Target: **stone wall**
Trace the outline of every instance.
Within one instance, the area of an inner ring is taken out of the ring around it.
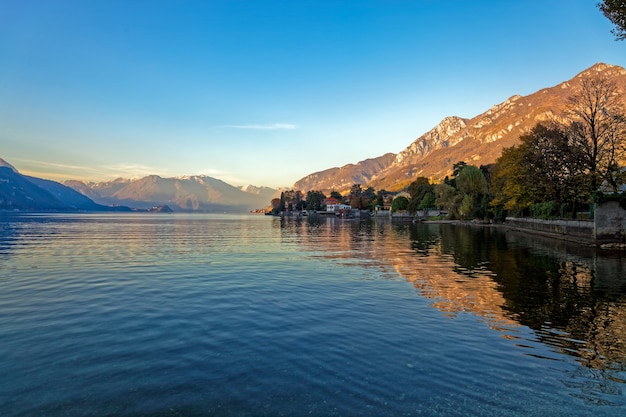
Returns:
[[[626,243],[626,210],[623,209],[617,201],[608,201],[596,206],[594,214],[594,236],[597,241],[602,242],[609,242]]]
[[[573,240],[582,239],[598,243],[626,243],[626,211],[620,206],[619,202],[613,201],[609,201],[595,206],[594,220],[547,220],[528,218],[519,218],[507,217],[504,223],[508,226],[525,230],[554,235],[567,239]]]
[[[594,222],[581,220],[547,220],[528,218],[519,218],[507,217],[505,223],[507,226],[544,233],[555,235],[559,235],[563,237],[577,238],[581,238],[589,240],[594,240]]]

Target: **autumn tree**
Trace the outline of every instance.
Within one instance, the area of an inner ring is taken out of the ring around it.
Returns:
[[[357,209],[361,209],[364,207],[362,197],[363,192],[361,184],[353,184],[350,190],[349,199],[349,203],[351,207]]]
[[[518,145],[503,149],[501,155],[497,160],[496,167],[491,179],[491,187],[494,193],[494,198],[491,202],[492,207],[501,208],[499,209],[509,211],[517,215],[523,214],[534,202],[530,188],[535,182],[530,177],[528,171],[524,169],[523,160],[526,153],[526,148],[523,141]]]
[[[454,219],[458,217],[458,211],[457,209],[460,204],[460,200],[458,198],[458,193],[456,189],[452,186],[445,183],[437,184],[433,186],[435,197],[435,206],[439,208],[445,208],[448,212],[448,217]]]
[[[609,19],[616,27],[611,31],[615,36],[617,41],[626,39],[626,0],[604,0],[597,5],[607,19]]]
[[[601,182],[606,181],[616,187],[620,169],[619,165],[624,162],[626,155],[626,120],[616,85],[614,81],[600,74],[596,77],[583,79],[580,91],[569,98],[571,123],[569,134],[571,143],[582,156],[581,163],[589,177],[589,193],[596,191]]]
[[[492,207],[500,206],[517,214],[528,213],[533,205],[550,203],[552,212],[544,214],[556,215],[563,211],[567,205],[573,214],[577,206],[586,202],[589,197],[588,177],[584,172],[579,149],[572,145],[566,128],[557,124],[546,125],[538,124],[528,134],[521,136],[519,145],[504,149],[498,160],[491,179],[491,187],[494,193],[494,198],[491,203]]]
[[[270,203],[271,205],[271,212],[274,214],[278,214],[281,210],[281,199],[279,198],[273,198]]]

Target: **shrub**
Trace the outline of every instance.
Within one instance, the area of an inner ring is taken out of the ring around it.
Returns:
[[[530,206],[530,213],[531,217],[535,218],[546,219],[551,219],[557,217],[557,203],[554,201],[549,201],[547,202],[537,203]]]

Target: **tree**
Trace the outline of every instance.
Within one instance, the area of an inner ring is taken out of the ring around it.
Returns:
[[[607,19],[609,19],[616,27],[611,31],[615,36],[617,41],[626,39],[626,0],[604,0],[597,5]]]
[[[374,202],[376,201],[376,194],[377,196],[375,189],[371,187],[369,187],[363,191],[362,195],[363,203],[364,207],[368,208],[373,211]]]
[[[312,190],[307,192],[306,203],[306,210],[321,210],[323,204],[326,197],[321,191]]]
[[[271,201],[271,208],[272,206],[271,212],[276,215],[277,214],[281,211],[281,199],[279,198],[273,198]]]
[[[573,146],[577,148],[582,156],[581,162],[590,180],[590,193],[595,192],[603,180],[615,185],[619,171],[619,163],[623,161],[626,154],[626,121],[616,83],[600,73],[597,77],[583,79],[580,91],[569,98],[570,107],[569,114],[572,121],[569,134]]]
[[[450,215],[454,216],[455,212],[455,208],[456,202],[455,200],[456,190],[453,186],[443,183],[439,184],[435,184],[433,187],[434,189],[435,201],[435,205],[439,208],[447,209]]]
[[[466,164],[456,177],[457,190],[465,194],[475,195],[476,194],[483,194],[487,192],[487,183],[481,170],[475,166]]]
[[[519,214],[527,213],[533,205],[550,202],[555,211],[563,209],[567,203],[574,213],[576,206],[586,202],[589,196],[588,181],[582,170],[581,157],[578,148],[571,145],[571,140],[565,127],[556,124],[546,125],[538,124],[527,134],[520,137],[520,145],[503,150],[492,175],[491,182],[494,198],[491,203],[492,207],[501,207]],[[550,215],[560,214],[556,212]]]
[[[434,190],[433,186],[429,183],[428,179],[424,177],[419,177],[408,186],[408,190],[411,196],[411,199],[409,203],[408,210],[414,215],[421,207],[420,206],[422,201],[427,194],[432,194],[434,197]]]
[[[336,190],[332,190],[329,197],[337,199],[338,201],[343,202],[343,196],[337,191]]]
[[[488,187],[487,182],[483,173],[478,167],[471,165],[464,165],[456,176],[456,186],[458,190],[464,197],[459,212],[464,218],[487,217],[487,197]]]
[[[362,195],[363,191],[361,185],[362,184],[353,184],[350,191],[349,198],[349,203],[351,207],[357,209],[361,209],[363,206]]]
[[[304,203],[302,193],[300,190],[290,190],[284,191],[281,195],[281,201],[283,202],[283,206],[287,211],[298,210],[302,210]]]
[[[467,164],[467,163],[463,161],[456,162],[458,163],[453,164],[453,177],[457,177],[459,174]]]
[[[398,196],[393,199],[391,209],[392,212],[402,211],[407,210],[409,205],[409,201],[406,197],[402,196]]]
[[[422,199],[418,207],[419,210],[424,210],[425,212],[424,216],[428,216],[428,209],[434,208],[435,206],[435,200],[434,189],[433,192],[427,192]]]
[[[492,178],[491,187],[494,193],[494,198],[491,203],[492,207],[500,207],[504,210],[511,211],[517,215],[522,214],[535,201],[530,189],[535,183],[530,177],[528,171],[524,169],[523,160],[526,151],[526,147],[523,140],[519,145],[503,149],[501,155],[497,160],[495,169]]]

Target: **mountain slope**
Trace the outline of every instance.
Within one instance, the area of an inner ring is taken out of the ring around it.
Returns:
[[[527,96],[515,95],[481,114],[470,119],[455,117],[447,117],[431,130],[415,140],[404,150],[395,156],[395,160],[378,170],[359,164],[336,168],[309,175],[295,183],[296,188],[306,192],[311,189],[328,190],[331,184],[337,191],[344,192],[354,183],[359,183],[379,189],[397,190],[402,188],[419,176],[440,180],[451,174],[453,164],[460,161],[478,165],[494,163],[504,148],[518,144],[520,136],[530,131],[537,123],[562,119],[568,106],[567,99],[580,90],[582,80],[602,73],[614,80],[626,104],[626,71],[622,67],[599,63],[580,73],[570,80],[549,88],[545,88]]]
[[[396,157],[394,153],[389,153],[377,158],[367,159],[356,164],[349,164],[339,168],[332,168],[311,174],[301,179],[294,184],[294,189],[305,191],[316,190],[327,192],[334,190],[342,192],[350,189],[354,183],[367,184],[376,178],[377,174],[390,167]]]
[[[13,210],[36,211],[51,210],[56,211],[69,209],[68,206],[56,198],[50,193],[34,184],[25,177],[17,172],[13,167],[5,165],[0,166],[0,210]]]
[[[114,208],[95,203],[94,201],[77,191],[69,187],[54,181],[47,180],[29,176],[23,176],[29,181],[38,187],[46,191],[69,208],[82,211],[110,211]],[[121,210],[128,211],[131,209],[125,208],[116,208],[116,210]]]
[[[54,181],[23,175],[12,165],[0,158],[0,210],[19,211],[131,211],[129,207],[110,207],[98,204],[82,194],[69,187]]]

